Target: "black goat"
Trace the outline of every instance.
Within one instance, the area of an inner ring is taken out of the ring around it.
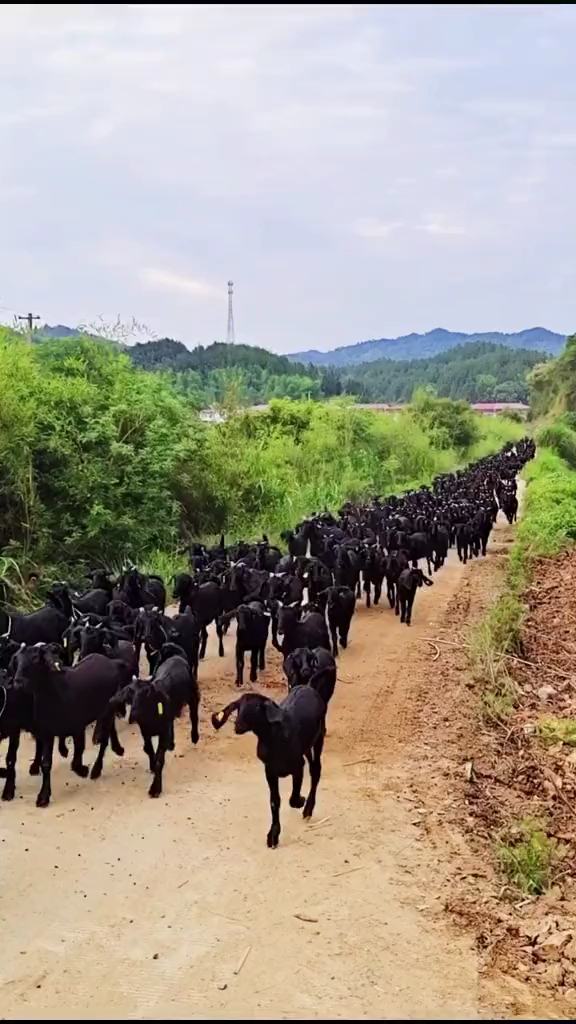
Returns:
[[[280,704],[260,694],[250,693],[233,702],[221,711],[211,716],[214,729],[220,729],[233,712],[237,712],[235,732],[241,734],[251,731],[257,736],[257,756],[264,764],[270,795],[272,822],[267,835],[268,848],[277,848],[281,829],[279,779],[292,775],[292,792],[290,798],[290,806],[303,809],[303,818],[309,818],[313,813],[321,771],[321,757],[325,733],[326,704],[318,692],[309,686],[296,686]],[[301,794],[305,757],[308,761],[312,787],[306,800]]]
[[[414,601],[416,590],[424,585],[429,586],[433,586],[433,581],[427,577],[419,568],[405,568],[400,575],[397,586],[396,597],[396,615],[400,614],[402,623],[411,624],[412,609]]]
[[[200,640],[200,626],[189,608],[184,614],[180,614],[169,620],[170,624],[168,631],[168,642],[179,646],[185,652],[194,679],[198,680],[198,671]]]
[[[166,589],[161,578],[153,575],[147,576],[140,573],[135,567],[131,567],[119,576],[118,583],[118,598],[132,607],[137,609],[146,605],[158,607],[163,613],[166,603]]]
[[[10,679],[4,675],[0,684],[0,740],[9,739],[5,769],[0,770],[0,776],[6,779],[2,794],[2,800],[11,801],[15,794],[17,756],[22,730],[33,735],[36,744],[35,755],[29,769],[29,774],[35,776],[40,774],[41,760],[41,742],[35,732],[34,713],[34,702],[32,694],[15,687]],[[64,758],[68,758],[68,751],[64,737],[59,737],[59,752]],[[76,742],[72,767],[74,771],[78,761],[78,752]]]
[[[390,607],[394,608],[396,604],[397,592],[397,586],[400,575],[409,564],[408,554],[402,550],[393,550],[387,558],[386,567],[387,595]]]
[[[41,758],[42,784],[36,803],[41,808],[49,805],[51,793],[51,773],[54,739],[58,736],[72,736],[76,742],[72,769],[83,778],[89,774],[82,761],[85,744],[85,728],[106,712],[110,698],[123,686],[129,677],[125,664],[99,654],[92,654],[73,668],[65,668],[46,646],[36,646],[23,649],[18,653],[14,683],[15,687],[22,687],[32,694],[34,701],[34,732],[40,739],[42,750]],[[98,755],[90,773],[92,780],[100,777],[106,748],[110,739],[114,753],[123,754],[112,722],[112,731],[102,736]]]
[[[100,653],[110,658],[117,659],[124,662],[131,676],[139,676],[138,656],[135,647],[130,641],[119,638],[115,632],[101,624],[94,626],[88,624],[81,628],[79,639],[79,659],[81,660],[93,653]]]
[[[283,670],[287,678],[289,690],[301,685],[309,685],[321,695],[327,706],[335,689],[337,672],[335,659],[331,653],[323,648],[318,647],[314,649],[306,648],[300,648],[295,650],[284,659]]]
[[[356,598],[354,593],[348,586],[335,586],[329,588],[326,594],[326,610],[329,628],[332,641],[332,652],[336,658],[338,654],[338,636],[341,646],[346,649],[348,642],[348,636],[351,622],[355,609]]]
[[[32,645],[38,643],[60,643],[69,624],[69,618],[61,611],[51,606],[46,606],[30,614],[8,613],[0,608],[0,639],[4,638],[12,640],[19,644]]]
[[[374,586],[374,605],[378,606],[381,595],[383,581],[386,574],[386,557],[381,549],[371,546],[367,552],[364,565],[362,572],[363,582],[363,586],[366,596],[366,607],[370,609],[371,603],[371,587]]]
[[[251,659],[250,670],[250,682],[257,682],[258,672],[265,669],[265,652],[270,620],[270,616],[266,612],[262,603],[258,601],[251,601],[247,604],[242,604],[234,611],[228,613],[221,618],[228,623],[233,617],[237,617],[236,644],[236,685],[240,687],[243,683],[244,659],[245,653],[249,650]]]
[[[285,657],[298,647],[321,647],[331,651],[330,639],[324,615],[313,605],[305,609],[298,605],[280,606],[278,625],[278,635],[282,638],[280,648],[284,657]]]
[[[518,504],[518,500],[515,493],[504,492],[500,499],[500,504],[503,511],[509,524],[511,524],[517,520]]]
[[[215,621],[219,647],[218,652],[220,657],[224,657],[224,650],[220,617],[223,610],[223,597],[220,586],[216,581],[209,580],[199,585],[197,581],[188,573],[180,573],[174,579],[174,586],[173,597],[180,602],[179,610],[181,614],[185,613],[187,606],[191,609],[200,627],[201,644],[199,652],[200,660],[205,657],[208,636],[207,627],[211,622]]]
[[[134,680],[111,699],[109,706],[113,713],[122,712],[126,703],[131,705],[129,722],[138,724],[144,744],[144,752],[148,755],[150,770],[154,776],[149,791],[150,797],[159,797],[162,791],[162,777],[166,750],[174,750],[174,719],[180,716],[185,704],[189,707],[192,743],[196,744],[199,740],[198,721],[198,712],[200,696],[197,682],[193,675],[184,650],[174,643],[163,644],[160,654],[160,663],[153,677],[147,680]],[[154,751],[153,736],[158,738],[157,750]]]

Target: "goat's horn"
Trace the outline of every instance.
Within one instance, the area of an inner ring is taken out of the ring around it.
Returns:
[[[212,724],[214,729],[218,730],[223,726],[234,711],[238,710],[240,702],[240,699],[232,702],[219,712],[214,712],[211,717]]]

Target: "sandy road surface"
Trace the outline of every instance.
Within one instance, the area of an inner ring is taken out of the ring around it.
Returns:
[[[477,1019],[483,1015],[478,1000],[476,959],[470,942],[453,931],[439,906],[443,866],[420,837],[415,806],[408,789],[413,710],[431,653],[416,638],[444,625],[448,604],[467,570],[452,556],[432,587],[418,593],[412,629],[401,626],[388,607],[359,611],[352,625],[350,649],[341,655],[339,682],[329,716],[323,775],[312,826],[288,806],[289,785],[283,785],[281,846],[270,852],[264,843],[269,821],[267,786],[254,753],[254,736],[236,737],[231,725],[215,735],[207,719],[210,712],[234,697],[231,636],[226,640],[227,656],[221,661],[212,648],[201,670],[203,700],[200,744],[192,750],[184,723],[179,723],[176,755],[168,758],[161,800],[147,798],[149,781],[139,740],[128,725],[120,725],[126,757],[109,756],[100,782],[79,779],[56,757],[51,809],[37,810],[34,803],[39,781],[28,777],[23,756],[15,803],[0,805],[0,1005],[3,1019]],[[279,656],[274,651],[262,682],[271,694],[282,693]],[[298,912],[315,920],[300,921]]]

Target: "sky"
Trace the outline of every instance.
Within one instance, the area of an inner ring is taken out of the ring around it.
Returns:
[[[43,4],[0,5],[0,317],[34,312],[50,323],[87,324],[137,320],[158,337],[172,336],[191,346],[226,339],[228,278],[235,282],[236,340],[282,352],[337,346],[440,327],[461,331],[516,330],[539,325],[564,333],[576,330],[576,4]]]

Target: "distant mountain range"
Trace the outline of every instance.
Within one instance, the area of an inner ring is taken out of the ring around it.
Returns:
[[[383,338],[366,341],[324,352],[313,350],[302,351],[287,355],[290,360],[298,363],[340,367],[383,359],[405,360],[429,358],[463,343],[474,342],[493,342],[507,347],[541,351],[556,355],[563,349],[566,337],[541,327],[534,327],[517,333],[483,332],[468,334],[437,328],[424,334],[413,333],[406,336],[390,339]]]

